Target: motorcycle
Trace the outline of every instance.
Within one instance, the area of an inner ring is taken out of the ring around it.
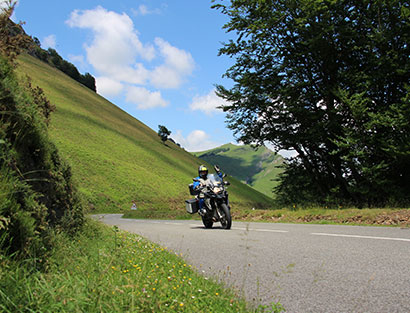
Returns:
[[[192,214],[198,212],[199,208],[199,194],[202,193],[205,197],[204,205],[207,212],[201,217],[205,228],[212,228],[214,222],[220,222],[223,229],[230,229],[232,222],[228,197],[228,193],[225,187],[231,184],[217,175],[213,174],[209,174],[204,185],[197,189],[194,189],[193,184],[189,185],[190,194],[196,196],[195,199],[186,200],[186,208],[187,212]],[[193,179],[194,181],[198,181],[197,179]]]

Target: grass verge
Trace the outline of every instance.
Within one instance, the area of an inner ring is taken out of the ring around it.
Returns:
[[[152,243],[140,236],[121,231],[117,228],[105,226],[95,221],[88,220],[83,232],[73,239],[61,234],[56,235],[56,248],[41,271],[33,268],[33,260],[16,262],[0,254],[0,312],[7,312],[260,312],[265,311],[267,307],[252,308],[232,291],[215,281],[208,280],[199,274],[196,269],[185,263],[182,258],[166,248]],[[280,306],[274,306],[270,309],[274,312],[281,312]]]
[[[244,221],[251,221],[291,223],[303,223],[326,224],[358,225],[389,226],[410,227],[410,209],[404,208],[363,209],[351,208],[330,209],[322,208],[295,208],[291,209],[269,210],[249,210],[232,211],[233,220]]]
[[[234,221],[263,222],[302,223],[327,224],[356,225],[391,226],[410,227],[410,209],[406,208],[363,209],[351,208],[330,209],[322,208],[304,208],[282,209],[270,210],[237,208],[233,204],[231,213]],[[126,211],[123,216],[124,218],[145,219],[200,219],[197,214],[190,215],[185,210],[181,209],[173,211],[167,210],[155,210],[139,209],[134,211]]]

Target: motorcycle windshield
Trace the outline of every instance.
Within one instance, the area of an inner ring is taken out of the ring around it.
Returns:
[[[221,184],[222,182],[222,178],[221,178],[217,175],[213,174],[209,174],[208,177],[209,181],[212,182],[213,185]]]

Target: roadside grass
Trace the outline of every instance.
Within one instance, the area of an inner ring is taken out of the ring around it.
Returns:
[[[382,208],[368,209],[346,208],[333,209],[323,208],[305,208],[277,209],[265,210],[261,209],[237,208],[234,203],[231,210],[233,221],[262,222],[285,223],[301,223],[324,224],[351,225],[356,225],[389,226],[410,227],[410,209],[406,208]],[[201,219],[197,214],[189,214],[183,209],[172,211],[166,209],[160,210],[154,210],[138,209],[134,211],[130,210],[124,212],[123,218],[140,219]]]
[[[245,210],[232,211],[233,219],[240,221],[251,221],[291,223],[303,223],[326,224],[355,225],[391,226],[410,227],[410,208],[376,208],[368,209],[346,208],[333,209],[323,208],[292,208],[290,209],[262,210],[243,209]]]
[[[185,263],[182,257],[164,247],[154,244],[140,236],[121,231],[116,227],[105,226],[96,221],[88,219],[83,232],[73,239],[61,234],[55,236],[56,248],[44,266],[44,270],[36,270],[32,260],[16,262],[0,254],[0,312],[7,312],[264,312],[269,308],[264,306],[252,307],[230,289],[225,288],[222,284],[200,275],[198,270]],[[269,312],[281,312],[283,308],[278,304],[273,304]]]

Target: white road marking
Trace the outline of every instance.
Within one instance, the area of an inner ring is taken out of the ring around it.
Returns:
[[[322,233],[311,233],[311,235],[326,236],[339,237],[356,238],[371,239],[382,240],[386,240],[401,241],[410,242],[410,239],[404,238],[383,237],[370,236],[352,235],[340,234]]]
[[[284,233],[288,233],[289,231],[282,230],[278,230],[262,229],[253,229],[254,231],[269,232]]]
[[[237,230],[252,231],[269,232],[282,233],[286,233],[289,231],[281,230],[265,229],[260,229],[246,228],[232,227],[232,229]]]
[[[282,233],[286,233],[290,231],[280,230],[262,229],[245,228],[235,227],[230,228],[233,230],[254,231],[269,232]],[[202,224],[190,224],[191,227],[195,227],[202,226]]]

